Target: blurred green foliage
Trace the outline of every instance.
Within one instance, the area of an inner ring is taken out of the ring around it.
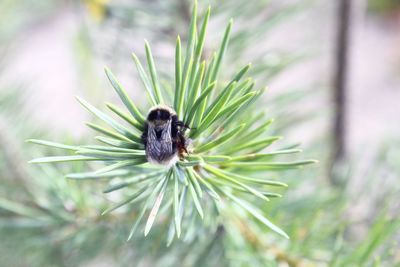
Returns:
[[[375,12],[379,14],[387,14],[399,12],[400,6],[400,1],[398,0],[368,0],[368,9],[369,7],[370,11]]]

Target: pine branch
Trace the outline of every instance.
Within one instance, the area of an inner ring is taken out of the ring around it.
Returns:
[[[46,163],[88,161],[103,161],[107,166],[92,172],[70,174],[66,176],[73,179],[87,179],[106,178],[110,180],[110,186],[103,191],[106,193],[124,190],[129,193],[121,202],[103,212],[105,214],[134,202],[141,206],[139,214],[132,228],[128,240],[148,217],[144,227],[144,235],[149,233],[161,210],[168,210],[170,226],[169,244],[175,235],[178,239],[184,226],[189,234],[192,227],[186,222],[197,218],[204,222],[208,216],[217,216],[211,206],[219,207],[221,201],[233,202],[246,212],[280,235],[288,238],[286,233],[267,219],[253,203],[255,198],[265,201],[282,195],[270,191],[270,187],[284,187],[288,185],[278,181],[255,177],[270,171],[282,171],[299,168],[316,161],[310,160],[286,162],[273,160],[280,155],[300,152],[298,150],[266,151],[273,142],[278,141],[280,137],[264,135],[264,130],[272,122],[264,117],[254,119],[253,111],[257,109],[257,101],[265,90],[255,88],[251,78],[247,76],[250,64],[240,68],[228,84],[220,81],[220,73],[223,69],[225,56],[228,52],[230,35],[233,25],[232,19],[228,24],[222,37],[220,46],[211,59],[200,62],[203,52],[208,22],[211,10],[207,9],[198,31],[197,1],[193,6],[186,49],[182,50],[179,36],[176,45],[175,80],[175,94],[172,103],[164,103],[167,95],[157,75],[156,66],[149,43],[145,42],[148,73],[134,53],[133,58],[150,103],[154,107],[148,113],[161,108],[160,104],[173,106],[180,121],[175,124],[177,136],[169,136],[164,140],[171,140],[175,159],[163,165],[155,165],[154,153],[149,150],[153,142],[159,142],[155,138],[143,139],[152,133],[150,127],[153,122],[149,115],[142,114],[128,94],[109,69],[105,69],[106,74],[129,113],[108,103],[107,107],[130,126],[125,126],[111,116],[78,97],[78,101],[108,127],[91,123],[87,125],[104,136],[95,137],[104,145],[90,145],[74,146],[39,140],[29,140],[31,142],[68,151],[68,155],[35,159],[31,163]],[[253,130],[253,125],[261,120],[268,122]],[[176,113],[168,108],[170,118]],[[172,119],[164,119],[173,125]],[[123,179],[117,183],[112,181]],[[158,149],[158,153],[165,153]]]

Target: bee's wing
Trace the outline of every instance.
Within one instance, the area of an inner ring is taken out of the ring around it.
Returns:
[[[171,132],[171,123],[172,122],[168,121],[163,128],[156,130],[153,126],[149,126],[146,151],[148,156],[149,157],[159,162],[166,160],[170,158],[175,154]],[[161,130],[161,135],[160,133]]]

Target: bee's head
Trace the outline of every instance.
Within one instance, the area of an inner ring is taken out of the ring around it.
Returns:
[[[166,124],[170,121],[173,114],[175,114],[173,110],[167,107],[162,106],[158,106],[150,110],[150,111],[147,118],[148,123],[152,124],[156,127],[161,127]]]

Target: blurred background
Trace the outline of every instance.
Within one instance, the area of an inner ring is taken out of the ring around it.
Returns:
[[[275,119],[273,133],[284,136],[284,143],[289,146],[299,143],[304,151],[302,157],[319,159],[319,164],[302,170],[283,174],[282,179],[290,185],[282,198],[266,205],[264,210],[274,222],[288,232],[292,240],[282,240],[260,226],[254,226],[250,237],[242,236],[231,229],[230,235],[193,241],[190,245],[178,244],[168,249],[156,236],[125,243],[126,233],[133,218],[98,217],[109,200],[101,192],[101,186],[90,182],[77,183],[62,178],[66,173],[84,170],[83,164],[68,164],[32,166],[26,162],[32,158],[53,153],[45,148],[26,144],[25,139],[38,138],[73,144],[92,139],[93,134],[83,123],[91,118],[75,100],[74,95],[82,96],[97,106],[116,99],[103,71],[104,66],[110,67],[137,103],[145,99],[130,53],[135,52],[139,57],[144,58],[144,38],[151,44],[159,73],[166,84],[173,80],[174,41],[178,34],[185,40],[192,4],[190,0],[88,0],[84,1],[48,0],[1,0],[0,8],[0,266],[400,266],[400,0],[306,0],[198,1],[201,15],[211,3],[212,13],[205,48],[207,58],[218,44],[226,23],[230,18],[234,19],[232,37],[221,73],[228,79],[239,66],[252,62],[252,74],[259,85],[268,85],[265,110]]]

